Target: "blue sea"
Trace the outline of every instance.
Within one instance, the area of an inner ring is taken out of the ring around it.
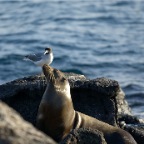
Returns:
[[[5,83],[20,78],[41,73],[41,68],[34,65],[33,63],[23,60],[23,56],[31,53],[44,52],[45,47],[50,47],[53,49],[54,59],[52,66],[63,71],[72,72],[83,74],[89,78],[106,77],[112,79],[117,80],[124,91],[128,102],[132,109],[133,114],[144,119],[144,0],[78,0],[72,0],[68,1],[64,0],[26,0],[12,1],[0,0],[0,84]]]

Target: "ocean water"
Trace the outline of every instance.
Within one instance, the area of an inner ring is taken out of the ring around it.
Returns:
[[[81,0],[61,1],[57,0],[53,1],[43,1],[39,0],[23,1],[4,1],[0,1],[0,84],[2,84],[12,80],[31,75],[41,73],[41,69],[30,62],[23,60],[24,55],[32,53],[43,52],[45,47],[51,47],[55,56],[52,66],[63,71],[74,72],[83,74],[89,78],[107,77],[118,81],[126,94],[126,98],[134,114],[139,117],[144,119],[144,0],[107,0],[91,1]]]

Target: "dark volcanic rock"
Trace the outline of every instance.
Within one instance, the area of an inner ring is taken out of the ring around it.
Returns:
[[[138,123],[136,124],[141,123],[141,120],[134,116],[126,114],[119,114],[119,122],[123,122],[124,120],[125,124],[130,124],[128,123],[133,124],[134,124]]]
[[[134,138],[137,142],[139,144],[143,144],[144,142],[144,121],[139,119],[136,117],[132,115],[130,107],[128,105],[127,101],[125,99],[125,95],[123,91],[121,90],[122,91],[118,93],[116,99],[115,97],[115,101],[117,108],[117,113],[116,118],[117,116],[117,122],[121,128],[129,132]]]
[[[104,78],[97,78],[99,79],[91,80],[87,80],[89,79],[83,80],[78,80],[76,81],[69,79],[70,84],[71,88],[71,92],[72,98],[74,105],[75,110],[79,111],[86,114],[94,117],[101,120],[106,122],[112,125],[116,125],[115,114],[115,107],[113,98],[115,97],[118,90],[119,90],[119,86],[117,82],[115,81]]]
[[[133,135],[137,142],[142,141],[144,135],[142,129],[136,129],[135,125],[141,125],[141,121],[136,118],[132,116],[131,111],[125,98],[125,94],[120,87],[117,81],[112,80],[105,78],[99,78],[91,80],[87,79],[82,75],[77,75],[72,73],[70,74],[66,73],[65,75],[70,83],[71,90],[71,94],[75,110],[79,111],[115,126],[119,125],[122,128],[128,131]],[[35,125],[35,123],[38,107],[46,87],[46,82],[45,77],[41,75],[36,75],[38,76],[33,76],[21,79],[16,80],[2,85],[0,85],[0,99],[5,102],[10,106],[20,113],[23,118],[28,121]],[[133,124],[133,126],[130,125]]]
[[[36,129],[29,123],[25,121],[13,110],[6,105],[4,103],[0,102],[0,144],[57,144],[51,138],[42,133]]]
[[[10,106],[16,110],[18,112],[19,112],[24,119],[34,124],[37,112],[38,107],[42,96],[46,86],[46,83],[45,78],[46,77],[37,75],[38,76],[33,76],[21,79],[16,80],[2,85],[0,87],[0,99],[5,102]]]
[[[59,144],[106,144],[106,142],[103,135],[100,131],[96,130],[88,129],[81,128],[79,129],[75,129],[70,132],[70,134]]]
[[[144,124],[143,120],[141,120],[134,116],[128,115],[123,115],[119,116],[119,119],[120,127],[125,130],[129,132],[134,138],[137,142],[139,144],[143,144],[144,142]]]
[[[128,124],[130,125],[125,125],[124,128],[125,130],[132,134],[135,139],[136,140],[138,144],[143,144],[144,142],[144,124],[130,124],[132,125]]]
[[[116,96],[118,89],[119,91],[119,86],[117,82],[115,81],[104,78],[101,78],[93,80],[89,80],[84,77],[85,76],[80,75],[70,74],[66,74],[66,76],[70,82],[72,99],[76,110],[84,113],[104,121],[110,123],[108,124],[116,125],[115,114],[115,106],[113,98]],[[38,76],[34,76],[16,80],[5,84],[0,86],[0,99],[5,102],[12,107],[22,115],[24,119],[34,124],[35,124],[36,116],[38,108],[40,101],[45,89],[46,85],[46,81],[44,76],[42,76],[36,75]]]

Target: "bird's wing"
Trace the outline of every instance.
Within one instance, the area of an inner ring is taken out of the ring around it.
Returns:
[[[36,54],[32,54],[25,56],[25,59],[28,59],[35,62],[38,61],[40,61],[42,57],[42,54],[38,54],[40,53]]]

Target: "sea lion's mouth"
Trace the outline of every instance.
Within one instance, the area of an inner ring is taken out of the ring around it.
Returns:
[[[60,71],[56,69],[51,67],[51,66],[44,64],[42,68],[43,70],[43,72],[48,82],[52,82],[50,83],[55,85],[56,83],[60,83],[60,82],[64,83],[66,79],[65,80],[64,74]]]
[[[42,68],[43,70],[43,72],[46,77],[52,73],[53,72],[53,68],[45,64],[44,64]]]

